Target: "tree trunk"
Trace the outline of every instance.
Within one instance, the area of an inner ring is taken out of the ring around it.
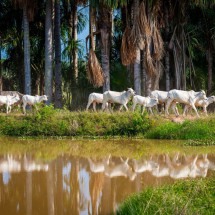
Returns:
[[[2,56],[1,58],[2,55],[1,54],[2,42],[0,37],[0,92],[1,92],[3,88],[2,77]]]
[[[31,95],[31,76],[30,59],[30,49],[29,32],[29,21],[27,15],[27,10],[26,3],[23,7],[23,20],[24,38],[24,62],[25,80],[24,93],[27,94]]]
[[[142,85],[141,91],[141,95],[146,96],[146,71],[144,61],[144,51],[141,51],[141,73],[142,83],[141,87]]]
[[[52,85],[53,77],[52,62],[53,52],[52,54],[53,49],[52,44],[52,0],[47,0],[46,3],[46,11],[45,30],[45,93],[48,97],[47,105],[48,103],[49,105],[52,101]]]
[[[169,35],[170,31],[169,24],[169,16],[168,7],[169,6],[165,5],[165,60],[164,58],[165,66],[165,70],[166,86],[166,91],[169,91],[170,89],[170,55],[168,47],[169,41]]]
[[[137,95],[141,95],[141,84],[140,80],[141,82],[140,73],[140,51],[141,50],[137,49],[136,54],[137,55],[135,60],[134,67],[134,89]]]
[[[152,84],[152,79],[149,74],[146,74],[146,96],[149,96],[151,92]]]
[[[110,40],[112,24],[111,19],[111,9],[103,5],[100,5],[99,14],[100,18],[99,21],[101,36],[101,57],[102,67],[104,74],[104,79],[103,92],[110,90],[110,44]]]
[[[61,51],[60,32],[60,0],[55,0],[55,107],[58,108],[62,108],[62,81],[61,64]]]
[[[77,8],[77,0],[74,0],[73,11],[72,10],[73,16],[73,25],[72,29],[73,29],[72,37],[75,43],[76,42],[77,42],[78,37],[77,30],[78,19]],[[74,47],[72,51],[73,61],[73,67],[75,83],[77,83],[78,79],[78,60],[77,47]]]
[[[134,64],[134,89],[137,95],[141,95],[141,87],[140,70],[140,49],[137,49],[136,52],[136,58]],[[134,3],[134,12],[133,10],[134,15],[133,19],[133,23],[136,22],[137,18],[137,14],[139,10],[139,0],[135,0]]]
[[[212,80],[212,76],[213,70],[212,72],[213,66],[213,58],[211,44],[208,48],[208,53],[206,54],[208,54],[207,58],[208,64],[208,95],[210,95],[212,91],[213,84]]]

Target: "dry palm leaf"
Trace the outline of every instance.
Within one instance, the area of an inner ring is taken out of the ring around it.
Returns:
[[[89,53],[89,57],[87,67],[87,75],[90,82],[91,83],[92,83],[94,87],[99,87],[103,86],[104,82],[103,71],[96,56],[95,52],[91,49]]]
[[[138,24],[141,35],[145,35],[145,37],[150,37],[151,35],[151,31],[150,26],[147,19],[145,8],[145,5],[143,1],[140,5],[139,12],[138,20]]]
[[[161,36],[160,31],[156,28],[158,27],[154,26],[152,37],[153,40],[154,50],[153,58],[156,60],[161,60],[164,54],[164,45],[163,40]]]
[[[148,38],[146,41],[146,52],[145,63],[147,70],[146,70],[149,76],[153,76],[156,75],[156,67],[155,69],[153,58],[151,56],[150,48],[151,42],[151,38]]]
[[[131,29],[128,27],[126,27],[125,32],[124,32],[122,37],[121,52],[121,56],[122,64],[124,65],[128,65],[134,62],[136,58],[136,48],[133,40],[131,34]]]

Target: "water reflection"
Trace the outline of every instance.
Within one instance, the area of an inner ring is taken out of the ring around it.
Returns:
[[[2,215],[28,214],[53,215],[60,214],[90,214],[95,215],[100,214],[104,215],[113,213],[120,203],[131,193],[140,191],[149,186],[159,186],[163,184],[170,183],[177,179],[203,177],[209,176],[215,169],[215,156],[207,154],[189,155],[180,153],[170,154],[166,154],[144,156],[139,159],[135,159],[127,157],[117,157],[110,154],[102,158],[86,157],[77,157],[64,154],[51,161],[45,162],[37,159],[31,154],[17,155],[9,154],[0,156],[0,210]]]

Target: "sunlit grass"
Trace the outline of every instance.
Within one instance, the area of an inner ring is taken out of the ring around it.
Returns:
[[[169,185],[158,188],[150,188],[138,194],[133,195],[124,201],[124,202],[119,208],[116,215],[138,215],[145,214],[143,215],[160,214],[160,215],[167,214],[165,215],[174,214],[181,214],[188,215],[192,214],[211,215],[215,214],[215,192],[214,194],[215,186],[215,177],[214,176],[205,179],[191,180],[179,181],[172,185]]]

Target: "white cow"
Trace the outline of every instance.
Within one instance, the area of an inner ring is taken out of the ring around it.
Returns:
[[[127,177],[132,181],[136,178],[136,174],[129,165],[128,162],[129,159],[124,160],[121,158],[120,157],[120,162],[116,164],[117,163],[115,163],[111,165],[110,162],[110,155],[106,164],[105,162],[105,175],[111,178],[115,177],[124,176],[122,177]]]
[[[20,172],[21,170],[21,166],[20,162],[15,160],[12,155],[7,155],[7,158],[3,160],[0,161],[0,173],[9,172],[9,173],[14,172]]]
[[[187,91],[177,90],[175,89],[168,92],[168,99],[166,104],[165,113],[166,115],[170,115],[169,114],[168,110],[172,102],[177,102],[182,103],[188,105],[190,105],[195,111],[197,116],[199,117],[199,115],[195,106],[195,104],[198,100],[205,99],[206,99],[206,95],[205,91],[201,90],[200,92],[195,92],[191,90],[192,91]]]
[[[43,101],[47,101],[48,99],[46,95],[38,96],[39,95],[33,96],[29,95],[25,95],[22,97],[23,107],[23,113],[26,114],[26,106],[27,104],[31,106],[35,106],[35,108],[37,107],[34,105]]]
[[[96,104],[102,104],[103,102],[103,94],[99,93],[91,93],[88,98],[88,105],[87,103],[86,111],[88,110],[91,104],[93,104],[93,110],[96,111]],[[108,105],[108,103],[106,103],[106,108]]]
[[[11,105],[12,105],[20,100],[19,96],[17,95],[13,96],[7,95],[9,96],[1,96],[0,94],[0,106],[2,105],[6,105],[6,113],[9,114],[7,113],[11,112]]]
[[[142,107],[143,105],[142,114],[143,114],[146,107],[149,108],[149,109],[152,115],[153,113],[151,107],[152,107],[158,104],[158,99],[156,98],[144,97],[137,95],[136,94],[133,98],[133,103],[132,110],[134,111],[137,104],[141,105]]]
[[[166,91],[155,90],[151,92],[150,95],[151,98],[157,98],[158,100],[158,104],[163,105],[165,105],[168,99],[167,94],[168,96],[168,92]],[[178,110],[176,106],[176,103],[173,102],[171,106],[172,109],[175,114],[178,114]]]
[[[208,105],[214,102],[215,102],[215,96],[211,96],[206,99],[203,99],[196,101],[195,106],[197,107],[201,107],[203,108],[203,112],[207,115],[207,109]],[[187,110],[191,107],[188,105],[187,104],[184,108],[183,114],[184,116],[187,112]]]
[[[120,110],[121,110],[123,106],[124,106],[127,111],[128,111],[127,104],[129,101],[131,97],[135,95],[135,91],[131,88],[127,88],[129,89],[127,91],[119,92],[111,91],[107,91],[103,93],[103,99],[102,110],[105,110],[106,108],[106,103],[116,103],[121,105],[119,109]]]

